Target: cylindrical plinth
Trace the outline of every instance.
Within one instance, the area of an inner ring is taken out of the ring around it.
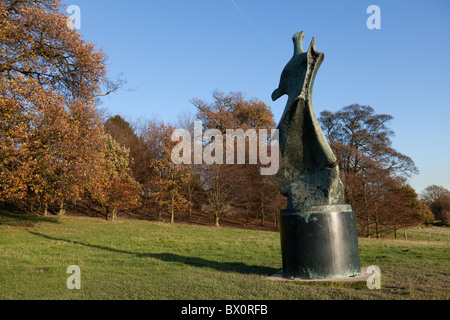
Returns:
[[[310,279],[342,278],[361,274],[361,269],[355,215],[350,205],[331,205],[310,207],[303,211],[295,212],[285,210],[281,211],[280,222],[281,243],[284,277],[290,277]]]

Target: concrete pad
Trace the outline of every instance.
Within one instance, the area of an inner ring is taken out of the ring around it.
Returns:
[[[360,269],[362,271],[361,275],[359,275],[352,277],[341,278],[319,279],[311,279],[291,278],[287,278],[283,277],[283,271],[281,270],[275,274],[267,278],[267,280],[274,281],[288,281],[311,282],[367,282],[368,278],[373,274],[371,273],[367,273],[367,267],[364,267]]]

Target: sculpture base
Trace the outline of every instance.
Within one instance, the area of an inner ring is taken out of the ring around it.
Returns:
[[[361,274],[353,276],[341,278],[332,278],[314,279],[292,278],[288,277],[284,277],[283,270],[282,270],[265,279],[271,281],[290,281],[307,282],[305,283],[314,282],[325,282],[348,283],[363,282],[367,283],[368,278],[374,274],[367,272],[368,267],[361,267]]]
[[[361,269],[355,215],[350,205],[331,205],[325,206],[308,207],[301,211],[282,210],[280,218],[280,228],[283,270],[283,277],[289,277],[307,279],[322,279],[351,277],[361,274]]]

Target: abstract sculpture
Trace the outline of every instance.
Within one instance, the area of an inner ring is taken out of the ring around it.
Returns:
[[[303,51],[304,31],[294,35],[294,55],[283,71],[278,89],[273,92],[272,97],[274,101],[284,95],[288,95],[288,101],[279,125],[279,142],[282,158],[279,171],[276,176],[276,183],[279,190],[288,200],[287,209],[281,211],[280,222],[281,243],[283,262],[283,273],[285,277],[313,279],[336,278],[354,276],[361,273],[355,215],[350,206],[344,204],[344,191],[336,158],[326,139],[314,113],[312,98],[313,85],[318,70],[324,59],[324,53],[316,51],[314,37],[307,53]]]

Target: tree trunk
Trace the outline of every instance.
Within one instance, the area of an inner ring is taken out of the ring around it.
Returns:
[[[274,220],[275,228],[277,229],[279,228],[278,223],[278,214],[276,211],[274,214]]]
[[[117,214],[117,209],[113,208],[112,213],[112,220],[110,221],[114,222],[116,218]]]
[[[376,215],[375,220],[375,225],[376,239],[380,239],[379,231],[378,218]]]
[[[47,217],[48,215],[48,204],[46,203],[44,207],[44,217]]]
[[[173,193],[171,195],[171,217],[170,224],[174,224],[174,203],[175,201]]]
[[[367,221],[367,238],[369,238],[371,237],[370,230],[370,214],[369,207],[367,199],[367,195],[365,183],[363,183],[364,202],[364,204],[366,213]]]
[[[264,217],[265,219],[264,214],[264,200],[262,195],[261,200],[261,226],[264,226],[265,222]]]
[[[189,190],[189,201],[188,214],[188,218],[191,218],[192,216],[192,190]]]
[[[246,220],[245,224],[247,227],[250,223],[250,218],[249,214],[250,208],[249,209],[248,199],[246,202]]]
[[[369,238],[371,238],[370,229],[370,217],[368,214],[367,218],[366,223],[367,221],[367,238],[371,239]]]
[[[220,217],[217,213],[215,216],[214,214],[215,222],[215,227],[220,227],[219,220]]]
[[[59,215],[62,216],[66,214],[66,210],[64,208],[64,199],[61,199],[60,204],[60,206]]]

